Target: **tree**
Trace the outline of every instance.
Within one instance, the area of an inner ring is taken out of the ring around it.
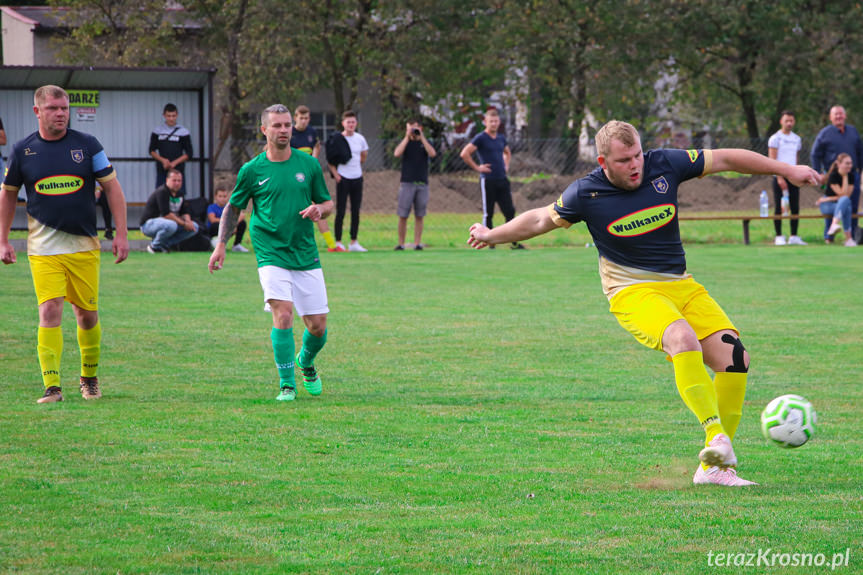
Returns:
[[[702,0],[686,1],[669,0],[664,7],[664,19],[675,23],[670,29],[671,51],[681,74],[681,96],[693,102],[723,102],[732,96],[733,108],[719,106],[718,114],[729,119],[729,113],[739,114],[745,134],[756,144],[777,129],[781,111],[787,107],[805,110],[822,109],[825,95],[836,92],[836,79],[844,76],[843,72],[860,51],[859,36],[855,30],[862,14],[860,4],[819,2],[804,0],[770,0],[758,2],[735,0],[719,4]]]

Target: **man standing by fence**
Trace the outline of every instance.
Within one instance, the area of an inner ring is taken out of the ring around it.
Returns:
[[[813,144],[811,152],[811,164],[814,169],[825,174],[840,153],[846,153],[851,157],[853,164],[851,173],[854,177],[853,189],[850,197],[853,215],[858,213],[860,194],[860,169],[863,164],[863,143],[857,130],[854,126],[846,123],[846,112],[843,106],[835,105],[830,110],[830,119],[831,125],[825,127],[820,131]],[[852,221],[852,234],[856,234],[858,221],[855,217]],[[825,223],[825,239],[828,239],[827,231],[830,225],[829,218]]]
[[[516,211],[513,202],[509,180],[507,176],[511,157],[511,152],[504,135],[499,133],[500,119],[497,109],[491,107],[486,111],[483,122],[486,129],[472,139],[462,150],[460,156],[469,167],[481,175],[481,189],[483,213],[483,225],[491,230],[495,202],[499,205],[506,222],[513,219]],[[523,244],[512,242],[511,249],[525,249]],[[475,151],[481,163],[477,165],[472,156]]]
[[[797,165],[798,153],[802,147],[801,138],[792,131],[796,121],[794,114],[786,109],[781,115],[780,121],[781,129],[771,136],[768,141],[768,156],[790,165]],[[790,213],[794,215],[799,215],[799,202],[800,192],[798,187],[781,176],[777,175],[772,179],[774,200],[774,214],[779,216],[782,212],[782,200],[783,196],[788,198]],[[794,245],[807,245],[798,235],[798,219],[793,219],[789,221],[790,233],[787,244]],[[775,245],[786,245],[786,241],[782,233],[782,220],[777,218],[774,222],[775,232]]]
[[[401,177],[398,198],[397,214],[399,218],[398,225],[398,243],[395,250],[399,251],[404,250],[407,226],[407,220],[413,207],[415,217],[414,238],[414,250],[423,250],[421,242],[423,227],[423,222],[429,199],[429,187],[428,183],[429,159],[437,155],[435,149],[426,139],[419,119],[411,119],[406,125],[406,134],[394,151],[394,157],[402,157]]]

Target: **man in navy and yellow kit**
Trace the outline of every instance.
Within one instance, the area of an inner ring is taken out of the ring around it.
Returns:
[[[126,202],[115,173],[101,145],[93,136],[69,129],[69,97],[61,87],[48,85],[37,89],[34,95],[34,111],[37,117],[39,130],[14,145],[0,196],[0,260],[5,264],[16,263],[16,254],[8,239],[19,190],[23,184],[27,191],[28,233],[28,254],[39,308],[39,321],[37,350],[45,391],[38,403],[62,402],[59,370],[63,343],[61,325],[64,300],[71,302],[77,321],[77,336],[81,357],[80,391],[85,400],[101,397],[97,376],[101,347],[101,328],[98,315],[98,293],[100,253],[96,227],[95,182],[99,182],[107,198],[116,227],[112,248],[116,264],[128,257]]]
[[[706,434],[705,445],[698,455],[701,462],[693,478],[693,483],[738,486],[754,484],[736,476],[737,460],[731,444],[741,417],[750,360],[737,330],[714,299],[688,273],[679,232],[677,190],[682,181],[722,171],[779,175],[798,185],[819,183],[819,174],[807,166],[785,164],[750,151],[737,149],[642,151],[639,135],[632,125],[613,120],[601,128],[596,137],[599,168],[568,186],[555,204],[530,211],[493,230],[476,223],[470,229],[469,244],[478,249],[490,245],[520,241],[581,221],[585,222],[599,252],[599,270],[603,289],[620,324],[645,346],[665,352],[673,363],[677,388],[685,404],[696,415]],[[712,381],[705,365],[716,374]]]

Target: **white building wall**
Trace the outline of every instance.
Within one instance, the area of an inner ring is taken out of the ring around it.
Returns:
[[[116,170],[129,203],[144,203],[155,187],[156,169],[148,150],[150,133],[162,120],[162,109],[167,102],[175,103],[179,110],[179,123],[191,131],[194,156],[185,168],[187,197],[208,196],[210,191],[206,186],[207,174],[202,178],[198,158],[209,151],[206,147],[208,136],[206,122],[202,124],[198,110],[198,93],[193,91],[99,90],[100,104],[91,120],[80,120],[75,107],[71,109],[70,127],[93,135],[100,141]],[[8,143],[2,150],[4,158],[10,153],[13,144],[38,129],[36,118],[33,112],[32,90],[0,90],[0,115],[3,121]],[[204,149],[200,143],[203,137]]]
[[[3,65],[9,66],[14,65],[31,66],[35,64],[34,45],[34,37],[33,30],[36,24],[31,21],[19,19],[12,15],[4,6],[0,20],[2,27]]]

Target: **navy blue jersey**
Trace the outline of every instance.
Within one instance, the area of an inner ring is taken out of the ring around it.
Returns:
[[[46,141],[36,132],[15,144],[9,159],[9,168],[3,184],[5,189],[17,190],[24,186],[27,193],[27,213],[41,225],[73,235],[96,237],[96,224],[95,181],[108,181],[115,177],[114,170],[101,145],[95,137],[69,128],[64,137],[58,140]]]
[[[312,155],[313,151],[318,140],[316,129],[311,126],[307,126],[305,130],[301,131],[294,129],[291,136],[290,147],[291,147]]]
[[[678,218],[678,186],[682,182],[702,175],[712,162],[711,150],[649,150],[644,155],[643,181],[639,189],[628,191],[615,187],[600,168],[571,184],[552,207],[552,217],[561,226],[584,221],[593,238],[599,254],[614,264],[661,274],[683,274],[686,270],[685,254],[680,238]]]
[[[474,137],[471,142],[477,149],[476,151],[480,160],[478,164],[489,164],[491,168],[491,173],[482,173],[481,177],[487,179],[505,179],[507,176],[504,162],[503,153],[507,145],[506,137],[499,133],[493,139],[487,132],[483,131]]]

